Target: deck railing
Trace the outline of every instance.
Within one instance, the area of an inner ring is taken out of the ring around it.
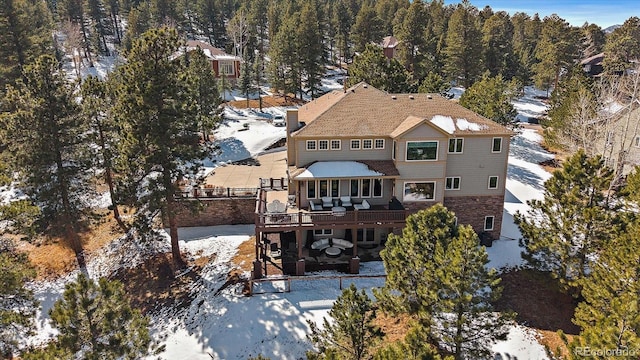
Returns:
[[[286,213],[260,213],[256,214],[257,218],[256,226],[263,227],[276,227],[299,226],[322,225],[374,224],[378,225],[389,224],[397,224],[404,223],[407,215],[406,210],[357,210],[337,214],[330,211]]]

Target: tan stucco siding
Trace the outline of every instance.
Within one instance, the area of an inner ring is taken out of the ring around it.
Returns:
[[[445,177],[460,177],[460,190],[449,190],[445,191],[445,196],[464,196],[477,195],[481,196],[492,195],[499,195],[504,193],[509,147],[509,137],[502,137],[502,147],[501,151],[496,153],[492,152],[492,145],[494,136],[480,137],[475,136],[464,138],[463,149],[463,153],[451,153],[447,154],[447,161]],[[497,189],[489,189],[489,177],[498,176]]]
[[[315,161],[347,161],[370,160],[391,160],[392,142],[389,138],[375,137],[368,137],[362,138],[355,137],[349,138],[304,139],[295,138],[297,150],[296,159],[296,165],[300,167],[305,166]],[[352,150],[350,146],[352,138],[360,140],[361,148],[358,150]],[[371,140],[374,147],[373,149],[362,149],[362,140]],[[319,150],[319,140],[328,140],[329,150]],[[331,150],[331,140],[341,140],[340,150]],[[375,149],[375,139],[384,139],[384,148],[380,149]],[[316,150],[307,150],[307,140],[316,141]]]

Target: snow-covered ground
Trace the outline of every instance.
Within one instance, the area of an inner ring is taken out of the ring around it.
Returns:
[[[216,254],[215,259],[204,267],[200,278],[191,289],[194,299],[190,306],[180,309],[165,309],[152,315],[152,333],[154,338],[167,346],[160,359],[244,359],[262,354],[273,359],[301,359],[311,347],[305,336],[311,331],[306,321],[320,322],[327,314],[340,291],[337,280],[298,280],[291,283],[291,292],[274,292],[285,287],[282,283],[265,284],[260,290],[265,292],[248,298],[241,295],[239,285],[221,289],[234,265],[231,260],[240,245],[254,234],[253,225],[237,225],[200,228],[184,228],[179,231],[182,249],[193,256],[205,256]],[[541,197],[542,183],[551,176],[539,166],[537,162],[553,157],[539,147],[539,137],[533,130],[525,129],[511,140],[506,194],[501,239],[496,241],[487,249],[490,259],[489,266],[500,269],[523,265],[518,244],[519,232],[512,220],[516,211],[527,211],[526,200]],[[262,114],[255,111],[226,108],[225,121],[216,133],[222,152],[210,166],[255,155],[284,135],[284,129],[275,127],[262,119],[274,114],[282,114],[287,110],[283,108],[265,109]],[[88,260],[91,277],[106,276],[120,267],[133,267],[140,263],[145,255],[168,250],[169,240],[153,242],[144,246],[120,239],[107,246]],[[492,346],[497,359],[547,359],[544,349],[538,342],[530,329],[514,324],[507,339]],[[42,305],[37,317],[38,335],[24,340],[29,344],[43,343],[55,333],[48,323],[46,312],[61,295],[65,284],[75,278],[74,273],[54,281],[37,282],[31,285]],[[361,264],[361,274],[385,274],[381,261]],[[383,279],[355,279],[357,287],[369,290],[382,285]],[[544,106],[531,91],[523,101],[544,111]],[[249,124],[249,129],[244,131],[244,124]]]

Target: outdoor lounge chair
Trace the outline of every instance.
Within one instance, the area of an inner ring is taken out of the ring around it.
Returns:
[[[361,210],[365,210],[370,209],[370,205],[368,201],[366,200],[367,199],[363,200],[361,204],[354,204],[354,209]]]
[[[341,196],[340,198],[341,206],[344,207],[350,207],[354,205],[351,202],[351,197],[349,196]]]
[[[325,196],[323,197],[321,197],[322,203],[322,207],[325,208],[330,208],[334,207],[333,200],[331,197]]]
[[[322,206],[319,205],[314,202],[315,201],[310,200],[309,203],[309,207],[310,211],[318,211],[322,210]]]

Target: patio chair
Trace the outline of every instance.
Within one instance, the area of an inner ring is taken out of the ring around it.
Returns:
[[[368,201],[366,200],[367,199],[363,200],[361,204],[354,204],[354,209],[361,210],[366,210],[370,209],[370,205]]]
[[[354,205],[351,202],[351,197],[349,196],[341,196],[340,198],[341,206],[344,207],[350,207]]]
[[[281,251],[278,247],[278,244],[276,243],[271,243],[270,246],[270,257],[274,259],[277,259],[281,257]]]
[[[310,200],[309,203],[309,207],[311,211],[318,211],[322,210],[322,206],[319,206],[321,205],[315,203],[314,201]]]
[[[332,198],[328,196],[323,196],[325,197],[321,197],[322,203],[322,207],[325,208],[330,208],[334,207],[333,200]]]

